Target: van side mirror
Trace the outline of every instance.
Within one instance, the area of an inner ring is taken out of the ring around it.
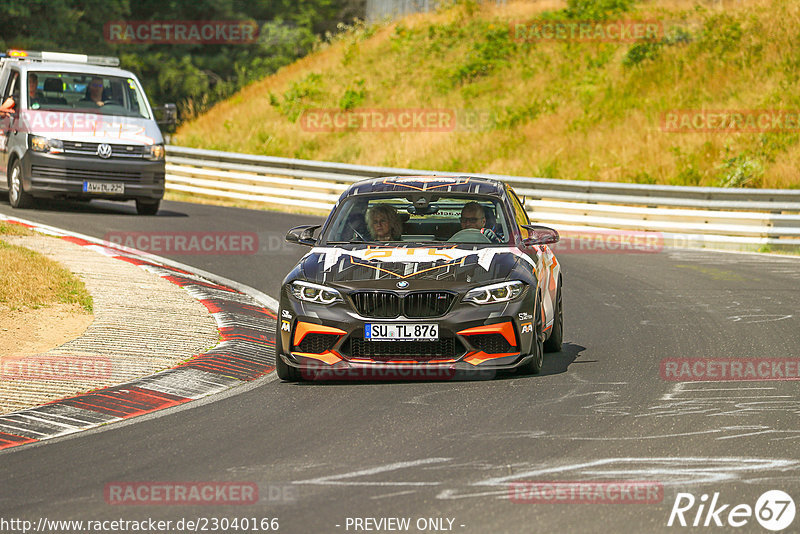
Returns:
[[[156,108],[157,122],[158,124],[169,125],[175,125],[177,122],[177,108],[176,104],[172,103],[168,103],[159,108]]]

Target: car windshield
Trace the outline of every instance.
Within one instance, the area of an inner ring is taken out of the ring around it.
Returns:
[[[90,112],[96,114],[150,119],[143,94],[133,78],[64,72],[40,72],[29,73],[28,77],[35,77],[37,84],[35,97],[29,96],[28,108],[34,110]]]
[[[508,224],[499,200],[493,197],[466,197],[426,195],[406,196],[388,195],[348,197],[336,212],[322,240],[328,244],[392,242],[495,244],[507,243],[510,235]]]

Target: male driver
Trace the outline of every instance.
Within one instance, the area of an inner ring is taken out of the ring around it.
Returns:
[[[83,100],[93,102],[96,106],[100,107],[104,105],[103,96],[103,92],[104,88],[103,79],[99,77],[93,77],[88,86],[86,95]]]
[[[37,94],[38,76],[33,73],[29,73],[28,76],[29,100],[28,106],[31,107],[35,102],[37,98]],[[10,114],[15,112],[16,101],[14,97],[10,96],[0,107],[0,113]]]
[[[485,227],[486,221],[484,208],[478,202],[469,202],[463,207],[460,220],[462,229],[475,229],[479,231],[489,239],[492,243],[498,243],[501,241],[491,229]]]

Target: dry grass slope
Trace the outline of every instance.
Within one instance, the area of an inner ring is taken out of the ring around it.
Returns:
[[[44,307],[55,304],[77,304],[87,313],[92,314],[92,299],[82,281],[56,262],[28,249],[10,244],[0,240],[0,296],[0,308],[19,309]],[[30,235],[32,232],[18,225],[0,223],[0,235]]]
[[[716,185],[762,187],[800,187],[797,171],[800,149],[797,130],[776,133],[664,132],[661,127],[662,112],[683,109],[730,110],[773,109],[800,110],[800,4],[796,0],[682,1],[655,0],[635,3],[630,11],[616,18],[664,21],[666,36],[656,43],[516,42],[510,28],[512,22],[564,17],[564,2],[510,2],[502,6],[464,2],[440,13],[410,16],[396,23],[368,28],[356,27],[332,44],[246,89],[179,130],[176,143],[190,146],[268,155],[461,172],[486,172],[560,178],[685,185]],[[312,132],[303,130],[300,114],[310,108],[358,109],[407,107],[467,110],[480,118],[478,128],[458,128],[453,132]]]

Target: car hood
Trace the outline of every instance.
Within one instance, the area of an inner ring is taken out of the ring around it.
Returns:
[[[354,282],[361,282],[360,286],[395,287],[398,282],[416,280],[462,284],[478,283],[506,279],[520,260],[533,264],[533,260],[514,247],[481,247],[448,245],[440,247],[326,247],[316,247],[300,261],[301,268],[306,279],[313,282],[347,286]]]

